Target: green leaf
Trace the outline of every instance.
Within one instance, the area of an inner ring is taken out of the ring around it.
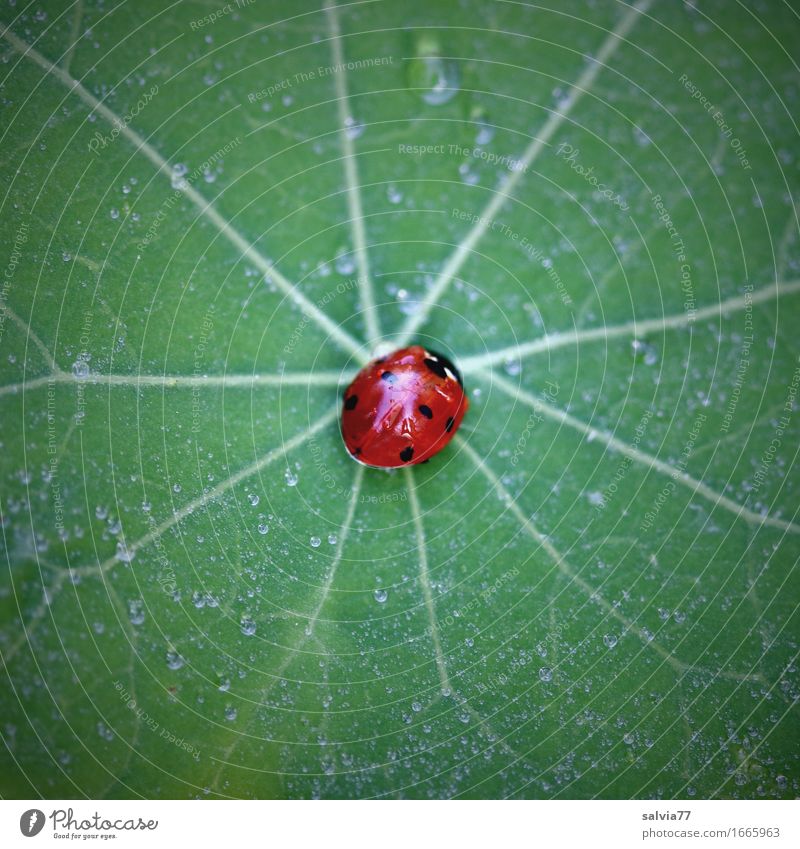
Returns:
[[[96,5],[81,1],[39,13],[8,6],[2,23],[3,97],[0,523],[3,529],[1,791],[3,797],[795,797],[798,792],[798,340],[798,18],[786,4],[728,10],[728,4],[619,3],[357,3],[336,7],[294,2]],[[379,343],[390,349],[413,340],[450,353],[463,368],[472,406],[460,434],[432,463],[391,473],[357,466],[344,452],[337,424],[340,391]]]

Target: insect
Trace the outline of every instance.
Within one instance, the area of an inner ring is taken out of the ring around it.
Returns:
[[[346,448],[354,459],[367,466],[389,468],[424,463],[445,447],[456,433],[469,406],[459,371],[447,357],[416,345],[400,349],[365,366],[345,391],[344,395],[341,430]]]

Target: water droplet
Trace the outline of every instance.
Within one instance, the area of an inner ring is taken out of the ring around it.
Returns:
[[[388,593],[385,589],[379,588],[374,591],[374,599],[379,603],[385,603],[388,598]]]
[[[184,177],[188,172],[188,167],[182,163],[177,163],[172,167],[171,178],[171,184],[173,189],[182,190],[188,187],[188,184]]]
[[[399,204],[403,199],[403,194],[397,187],[393,185],[389,185],[387,188],[387,197],[390,203],[395,204]]]
[[[298,475],[290,469],[287,468],[284,475],[284,478],[287,486],[292,487],[296,486],[299,480]]]
[[[634,138],[636,143],[640,146],[644,147],[650,145],[652,141],[648,134],[638,126],[634,126],[633,131]]]
[[[231,686],[231,682],[229,678],[225,678],[221,680],[221,681],[217,689],[221,692],[227,692]]]
[[[254,507],[258,505],[260,500],[259,496],[253,492],[248,495],[248,500],[250,504]]]
[[[478,183],[479,177],[477,173],[471,171],[469,163],[462,163],[458,169],[459,174],[463,183],[467,185],[475,185]]]
[[[364,132],[365,128],[363,124],[358,121],[352,116],[346,117],[344,122],[345,132],[348,138],[354,140],[360,137]]]
[[[151,503],[147,501],[143,501],[141,505],[141,508],[143,512],[147,514],[151,512],[152,507]]]
[[[118,219],[120,214],[118,209],[116,208],[111,208],[109,213],[111,218],[115,220]]]
[[[336,533],[332,533],[330,534],[329,534],[327,539],[329,544],[332,545],[336,545],[338,541],[338,537]]]
[[[495,133],[495,127],[482,121],[479,124],[479,130],[475,142],[477,146],[484,146],[490,143],[494,137]]]
[[[658,361],[658,355],[654,346],[646,342],[636,339],[630,344],[635,358],[640,361],[649,366],[655,365]]]
[[[178,670],[184,665],[185,661],[183,657],[176,651],[168,651],[166,655],[167,665],[170,670]]]
[[[116,559],[124,563],[129,563],[135,558],[135,549],[128,547],[124,541],[118,541],[116,548]]]
[[[237,716],[237,709],[231,706],[227,706],[224,711],[225,719],[228,721],[234,721]]]
[[[440,47],[435,37],[428,32],[421,36],[417,45],[417,56],[407,64],[407,81],[410,88],[418,90],[424,101],[430,105],[442,105],[453,99],[458,91],[460,83],[460,70],[455,60],[442,58]]]
[[[673,614],[673,618],[676,623],[680,624],[684,622],[686,618],[686,615],[683,611],[675,610]]]
[[[108,516],[108,510],[106,506],[102,505],[98,505],[95,510],[95,514],[98,520],[105,520]]]
[[[539,669],[539,677],[542,682],[547,683],[551,682],[553,677],[553,673],[551,668],[547,667],[543,667]]]
[[[84,358],[79,358],[72,364],[72,374],[78,379],[84,379],[88,378],[90,371],[88,363]]]
[[[181,484],[176,482],[173,486],[172,488],[174,493],[179,493],[183,490]]]
[[[504,371],[510,376],[518,376],[522,370],[522,366],[520,360],[507,360],[503,366]]]
[[[321,543],[321,539],[320,538],[316,536],[312,536],[310,539],[310,544],[313,548],[317,548],[319,547]]]
[[[345,276],[351,275],[355,270],[355,262],[352,254],[342,251],[337,256],[335,262],[336,271]]]
[[[259,534],[264,535],[268,534],[269,528],[268,524],[261,522],[257,528]]]
[[[634,741],[634,734],[628,732],[623,735],[623,742],[627,745],[633,745]]]
[[[422,705],[418,701],[414,701],[411,706],[412,710],[415,712],[420,712],[422,709]]]
[[[778,775],[775,780],[778,787],[782,790],[788,788],[788,780],[786,776],[782,775]]]
[[[603,636],[603,641],[607,648],[612,649],[617,645],[618,639],[616,635],[612,634],[607,634]]]
[[[128,605],[130,624],[137,625],[141,625],[145,620],[144,603],[140,600],[131,600]]]
[[[242,634],[246,636],[251,636],[255,634],[256,630],[256,623],[250,616],[246,615],[241,618],[240,625]]]

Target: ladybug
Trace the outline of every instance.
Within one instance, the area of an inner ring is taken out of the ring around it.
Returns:
[[[366,466],[390,468],[424,463],[447,445],[460,425],[469,405],[459,371],[447,357],[415,345],[400,349],[365,366],[345,391],[344,395],[341,430],[345,446],[353,458]]]

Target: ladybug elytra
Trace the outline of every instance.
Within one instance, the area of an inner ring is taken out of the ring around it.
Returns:
[[[455,434],[469,406],[459,371],[447,357],[416,345],[400,349],[365,366],[357,375],[344,394],[341,429],[346,448],[354,459],[363,464],[374,467],[392,468],[425,462],[445,447]]]

